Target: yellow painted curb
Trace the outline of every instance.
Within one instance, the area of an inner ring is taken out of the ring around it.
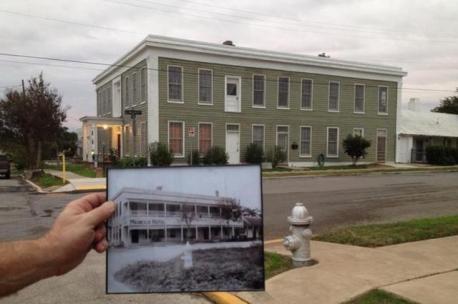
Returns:
[[[208,293],[203,293],[204,296],[211,301],[217,304],[249,304],[249,303],[234,295],[230,293],[226,292],[206,292]]]
[[[283,239],[273,239],[275,240],[264,241],[264,244],[267,245],[272,244],[279,243],[283,242]]]

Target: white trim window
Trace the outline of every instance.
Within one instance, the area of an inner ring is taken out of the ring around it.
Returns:
[[[137,73],[133,73],[132,76],[132,80],[133,96],[133,103],[134,105],[137,104]]]
[[[211,69],[198,69],[199,80],[199,84],[198,91],[199,99],[198,103],[200,104],[211,105],[213,104],[213,73]]]
[[[301,126],[300,129],[300,157],[311,157],[311,153],[312,133],[312,127],[310,126]]]
[[[263,151],[265,147],[264,143],[265,133],[265,126],[261,124],[253,124],[252,127],[252,143],[263,148]]]
[[[278,95],[277,108],[289,109],[289,77],[285,76],[281,76],[279,77],[278,78]]]
[[[365,113],[365,85],[363,84],[355,84],[354,91],[354,99],[355,97],[354,104],[354,113],[358,113],[362,114]]]
[[[329,84],[328,108],[329,113],[330,112],[339,112],[340,92],[340,82],[338,81],[330,81]]]
[[[213,137],[213,128],[212,123],[199,123],[198,126],[199,145],[198,149],[200,154],[206,154],[210,149],[212,145]]]
[[[146,68],[142,68],[141,71],[141,102],[146,102],[147,96],[147,75]]]
[[[379,86],[378,89],[378,114],[388,114],[388,87],[384,86]]]
[[[353,128],[353,136],[357,136],[364,137],[364,128]]]
[[[265,86],[266,79],[265,75],[254,74],[253,77],[252,81],[253,87],[253,101],[252,106],[255,107],[261,108],[265,108],[265,90],[266,84]]]
[[[327,127],[327,157],[332,158],[337,158],[339,154],[339,128],[337,127]]]
[[[288,156],[289,146],[289,126],[287,125],[277,125],[276,130],[276,145],[279,146]]]
[[[172,153],[174,157],[184,157],[184,149],[185,145],[184,140],[184,122],[182,121],[169,121],[168,126],[168,143],[170,152]]]
[[[131,106],[130,105],[130,79],[131,78],[127,77],[125,79],[125,107]]]
[[[183,69],[181,66],[177,66],[169,65],[167,70],[168,70],[167,76],[168,82],[168,101],[170,102],[179,103],[183,103]]]
[[[304,110],[312,110],[313,108],[313,80],[311,79],[302,79],[301,84],[301,109]]]

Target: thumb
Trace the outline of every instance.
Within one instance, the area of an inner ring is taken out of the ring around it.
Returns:
[[[107,201],[98,207],[86,213],[86,219],[89,224],[95,227],[102,223],[106,220],[114,213],[116,206],[115,202]]]

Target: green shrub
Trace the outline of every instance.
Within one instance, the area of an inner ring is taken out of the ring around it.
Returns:
[[[133,168],[146,167],[147,165],[147,159],[144,157],[131,157],[127,156],[122,158],[116,163],[116,167],[121,168]]]
[[[349,134],[343,142],[343,145],[345,153],[351,157],[354,166],[356,164],[359,159],[359,158],[363,157],[367,155],[367,148],[369,148],[371,144],[368,140],[361,136],[356,135],[356,136]]]
[[[187,163],[190,165],[196,166],[200,165],[201,161],[201,157],[199,151],[196,149],[195,149],[188,153],[187,158]],[[191,160],[192,157],[192,162]]]
[[[267,158],[266,156],[267,161],[272,163],[272,167],[275,168],[277,167],[279,163],[285,162],[287,158],[286,152],[280,147],[278,146],[274,146],[267,154]]]
[[[203,163],[207,165],[222,165],[227,164],[228,160],[228,156],[224,149],[222,147],[216,146],[212,146],[207,152],[203,159]]]
[[[426,157],[427,161],[429,164],[438,165],[451,165],[458,164],[458,149],[456,148],[440,146],[429,146],[427,147],[426,148]]]
[[[154,166],[170,166],[173,161],[173,156],[171,152],[169,150],[166,144],[160,143],[154,143],[150,145],[150,152],[151,164]]]
[[[264,158],[264,152],[262,147],[254,143],[252,143],[247,146],[246,151],[245,158],[246,162],[255,164],[259,164],[263,162]]]

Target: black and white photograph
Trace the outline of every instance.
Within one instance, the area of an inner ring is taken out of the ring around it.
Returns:
[[[107,224],[107,238],[109,242],[109,248],[107,252],[107,293],[144,293],[167,292],[224,291],[264,290],[262,198],[260,167],[255,165],[240,166],[182,167],[139,169],[109,169],[108,174],[107,197],[116,203],[116,212]]]

